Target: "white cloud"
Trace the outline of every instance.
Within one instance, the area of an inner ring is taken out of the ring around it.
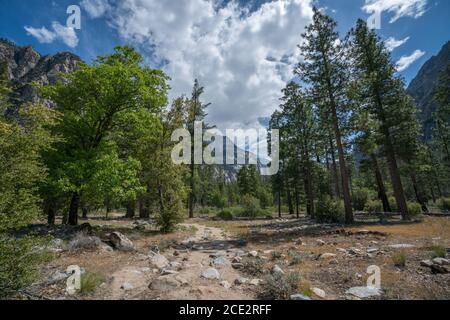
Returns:
[[[35,28],[26,26],[24,27],[28,34],[34,37],[41,43],[51,43],[55,40],[56,36],[53,32],[44,27],[40,28]]]
[[[399,47],[406,43],[410,38],[411,37],[407,37],[401,40],[398,40],[393,37],[391,37],[386,40],[385,41],[386,48],[390,51],[392,51],[398,47]]]
[[[28,27],[24,27],[28,34],[34,37],[41,43],[52,43],[56,40],[60,40],[64,42],[68,47],[75,48],[78,44],[78,38],[74,29],[72,28],[61,25],[59,22],[53,22],[52,27],[53,31],[48,30],[46,27],[38,28]]]
[[[394,13],[394,17],[390,21],[391,24],[399,19],[399,18],[407,16],[417,18],[421,16],[425,13],[426,9],[427,0],[366,0],[364,5],[362,9],[366,12],[369,13],[388,11],[389,12]]]
[[[80,2],[80,4],[87,12],[91,18],[97,18],[101,17],[106,14],[111,7],[108,1],[109,0],[84,0]]]
[[[257,122],[257,117],[270,115],[279,104],[280,92],[292,75],[292,68],[299,58],[297,46],[301,40],[300,35],[312,17],[312,0],[278,0],[266,3],[255,11],[249,12],[233,0],[219,7],[219,1],[207,0],[175,1],[171,0],[124,0],[116,4],[109,12],[109,24],[115,27],[122,38],[139,46],[153,61],[164,63],[164,69],[171,78],[172,97],[185,93],[190,94],[195,77],[205,86],[204,101],[211,102],[208,121],[219,125],[232,127]]]
[[[426,53],[420,50],[415,50],[411,55],[407,56],[403,56],[397,61],[396,65],[397,71],[401,72],[405,70],[424,55]]]

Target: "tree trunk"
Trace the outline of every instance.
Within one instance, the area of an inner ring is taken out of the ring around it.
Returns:
[[[404,193],[404,191],[399,171],[397,164],[396,157],[394,153],[392,145],[390,142],[390,137],[387,143],[386,154],[388,165],[394,191],[394,194],[396,199],[397,207],[400,212],[402,216],[402,219],[406,221],[410,220],[410,218]],[[386,136],[389,137],[389,135]]]
[[[382,201],[383,207],[384,212],[392,212],[392,210],[389,203],[384,184],[381,172],[379,166],[377,158],[375,154],[371,154],[371,157],[374,170],[378,189],[378,196],[381,201]]]
[[[339,198],[341,197],[341,194],[339,184],[339,180],[338,171],[335,154],[335,150],[333,142],[331,137],[331,135],[329,139],[330,147],[330,152],[332,160],[332,167],[334,179],[335,191],[335,196]]]
[[[414,191],[417,202],[420,204],[423,212],[428,213],[429,211],[425,200],[422,195],[421,191],[419,189],[417,182],[416,176],[414,172],[411,172],[410,176]]]
[[[55,224],[55,220],[56,216],[55,210],[53,205],[49,203],[46,203],[44,204],[47,217],[47,221],[49,225],[53,225]]]
[[[69,209],[68,222],[69,225],[76,226],[78,223],[78,211],[79,207],[80,197],[79,193],[75,192],[72,195],[72,196]]]
[[[82,217],[83,219],[87,219],[88,217],[88,209],[87,207],[83,207],[82,210]]]
[[[292,198],[290,189],[289,188],[288,186],[287,191],[287,197],[289,209],[289,215],[293,215],[294,213]]]
[[[189,204],[189,218],[194,218],[194,178],[195,170],[194,163],[193,160],[190,166],[190,189],[188,202]]]
[[[299,194],[297,184],[295,184],[295,200],[296,212],[296,216],[298,220],[299,217]]]
[[[343,145],[342,142],[341,133],[339,127],[339,122],[335,103],[333,98],[331,99],[332,105],[332,112],[334,129],[338,152],[340,169],[342,182],[342,190],[344,199],[345,211],[345,224],[352,224],[354,221],[353,213],[352,202],[350,194],[349,181],[349,176],[347,168]]]
[[[130,219],[134,218],[135,214],[135,201],[129,201],[127,204],[126,218]]]
[[[280,219],[282,217],[281,206],[281,191],[278,191],[278,215]]]

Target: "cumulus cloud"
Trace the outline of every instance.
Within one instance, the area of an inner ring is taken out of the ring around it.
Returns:
[[[390,51],[392,51],[398,47],[399,47],[406,43],[410,38],[411,37],[407,37],[403,39],[398,40],[393,37],[391,37],[386,40],[385,41],[386,48]]]
[[[397,71],[401,72],[405,70],[410,67],[413,63],[419,59],[426,53],[420,50],[415,50],[411,55],[407,56],[403,56],[397,61],[396,65]]]
[[[368,13],[381,12],[385,11],[390,12],[394,14],[390,21],[391,24],[399,19],[399,18],[407,16],[417,18],[423,15],[426,10],[427,0],[366,0],[365,5],[361,8]]]
[[[26,26],[24,27],[28,34],[34,37],[41,43],[52,43],[56,40],[60,40],[68,46],[74,48],[77,46],[79,41],[75,31],[73,28],[64,26],[56,21],[52,23],[52,31],[47,29],[46,27],[38,28],[28,27]]]
[[[55,40],[56,36],[53,32],[44,27],[40,28],[35,28],[26,26],[24,27],[28,34],[34,37],[41,43],[51,43]]]
[[[185,93],[190,94],[195,77],[205,86],[204,101],[213,103],[209,109],[208,121],[223,126],[233,127],[257,123],[258,117],[270,115],[279,104],[280,91],[292,77],[292,68],[299,58],[297,46],[301,40],[301,34],[312,17],[312,0],[277,0],[265,3],[255,10],[250,11],[235,1],[228,2],[208,0],[175,1],[171,0],[124,0],[111,5],[108,15],[110,25],[117,29],[120,36],[128,42],[137,45],[155,65],[161,66],[171,78],[172,97]]]
[[[84,0],[80,2],[80,5],[87,11],[88,15],[92,18],[98,18],[104,16],[108,11],[111,7],[108,1],[109,0]]]

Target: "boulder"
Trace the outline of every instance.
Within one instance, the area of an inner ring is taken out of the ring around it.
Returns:
[[[357,297],[361,299],[368,298],[381,295],[381,290],[375,287],[371,287],[367,286],[366,287],[360,286],[362,287],[353,287],[346,291],[346,293]]]
[[[214,259],[213,260],[211,263],[211,266],[217,267],[221,268],[222,267],[230,266],[231,264],[229,260],[225,257],[221,256]]]
[[[284,274],[284,272],[278,265],[274,265],[272,269],[272,274]]]
[[[156,254],[151,258],[150,262],[155,266],[160,269],[162,269],[166,268],[169,264],[169,262],[166,257],[160,254]]]
[[[218,269],[213,268],[209,268],[202,272],[201,277],[205,278],[206,279],[219,279],[220,277],[220,273],[216,270]]]
[[[250,251],[248,254],[249,257],[257,257],[258,256],[258,252],[256,251]]]
[[[126,282],[122,284],[120,288],[125,291],[129,291],[134,289],[134,286],[131,284],[127,282]]]
[[[448,265],[450,264],[450,260],[443,258],[435,258],[431,261],[435,264],[443,266],[444,265]]]
[[[134,250],[134,246],[131,240],[130,240],[120,232],[114,232],[110,234],[109,239],[113,245],[117,250],[126,251],[130,251]]]
[[[325,291],[319,288],[313,288],[311,289],[314,294],[318,297],[323,299],[327,296],[326,295]]]

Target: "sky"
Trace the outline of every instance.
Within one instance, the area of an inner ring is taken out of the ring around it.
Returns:
[[[152,67],[163,69],[171,78],[170,98],[184,94],[189,95],[196,77],[205,88],[204,101],[210,103],[207,120],[221,128],[240,128],[251,125],[258,126],[263,122],[259,119],[270,116],[279,104],[282,89],[293,76],[292,71],[301,54],[297,48],[304,28],[311,21],[313,5],[321,8],[338,22],[338,30],[342,38],[354,24],[357,18],[367,19],[375,12],[379,12],[380,28],[377,32],[392,52],[392,58],[400,75],[409,83],[423,64],[432,56],[437,54],[442,46],[450,39],[450,0],[254,0],[250,1],[238,0],[108,0],[0,0],[0,36],[14,42],[19,46],[31,45],[43,55],[64,51],[69,51],[79,55],[85,62],[91,62],[96,56],[111,53],[116,45],[133,45],[145,58],[145,63]],[[79,30],[67,25],[67,9],[72,4],[80,7],[81,25]]]

